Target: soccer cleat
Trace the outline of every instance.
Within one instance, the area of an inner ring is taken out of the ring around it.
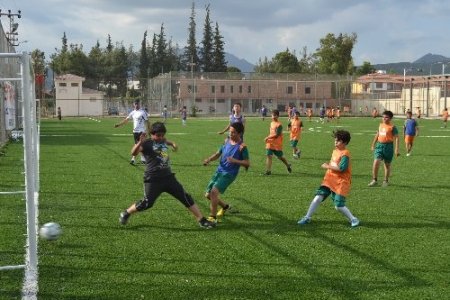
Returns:
[[[301,154],[301,150],[298,150],[296,154],[297,154],[297,158],[300,158]]]
[[[271,175],[271,171],[265,171],[266,172],[262,174],[264,175]]]
[[[409,157],[411,154],[412,153],[408,153],[405,155]]]
[[[300,158],[299,157],[297,154],[293,154],[293,158],[296,159]]]
[[[292,170],[291,165],[290,163],[287,167],[287,171],[290,173],[292,173]]]
[[[204,217],[198,222],[198,223],[200,227],[207,229],[213,228],[217,225],[213,222],[210,222],[209,220]]]
[[[232,209],[233,208],[229,205],[228,204],[226,208],[220,208],[218,212],[216,217],[219,218],[223,217],[223,215],[227,212],[231,211]]]
[[[209,216],[206,220],[209,222],[214,224],[215,226],[217,223],[217,218],[212,216]]]
[[[131,159],[130,162],[131,165],[135,165],[135,160],[133,159]]]
[[[377,186],[377,180],[371,180],[373,181],[369,182],[368,186],[371,187]]]
[[[306,217],[304,217],[297,222],[300,225],[305,225],[310,223],[311,222],[311,218],[304,216]]]
[[[359,219],[355,218],[351,220],[351,227],[355,227],[359,226],[360,222]]]
[[[119,217],[119,221],[122,225],[126,225],[128,221],[128,219],[130,215],[131,214],[129,214],[125,211],[123,212],[121,212]]]
[[[382,184],[382,187],[388,187],[389,185],[388,181],[384,180]]]

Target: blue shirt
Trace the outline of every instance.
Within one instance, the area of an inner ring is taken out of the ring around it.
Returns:
[[[406,119],[404,125],[404,134],[410,136],[415,136],[416,134],[417,121],[414,119]]]
[[[238,160],[248,160],[249,156],[248,151],[246,145],[241,149],[242,142],[234,145],[230,144],[230,139],[226,139],[228,140],[223,144],[219,150],[220,155],[221,153],[220,163],[218,167],[217,172],[222,173],[227,173],[235,176],[239,173],[240,164],[231,163],[227,161],[227,157],[232,157]]]

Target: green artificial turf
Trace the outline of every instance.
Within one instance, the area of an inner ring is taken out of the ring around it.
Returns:
[[[247,173],[244,169],[222,197],[239,212],[226,215],[216,229],[206,230],[198,227],[195,220],[183,206],[167,194],[163,194],[150,210],[131,216],[128,226],[118,224],[118,213],[143,196],[142,178],[144,166],[129,166],[130,152],[133,143],[130,124],[117,129],[112,128],[118,119],[65,118],[61,120],[45,119],[41,123],[39,223],[56,222],[62,225],[63,235],[56,241],[39,240],[39,299],[421,299],[445,299],[450,293],[450,200],[450,129],[442,129],[440,120],[419,120],[420,136],[416,139],[412,156],[406,157],[402,138],[400,143],[402,156],[394,160],[389,188],[368,187],[373,159],[370,145],[380,120],[369,118],[344,118],[338,123],[305,122],[300,147],[303,153],[299,160],[293,160],[287,134],[284,141],[286,158],[292,163],[293,173],[288,174],[283,164],[274,158],[272,176],[261,176],[265,169],[264,137],[268,135],[269,119],[248,118],[244,140],[249,149],[251,166]],[[203,198],[204,190],[217,165],[217,161],[206,167],[201,162],[217,150],[225,136],[216,134],[226,126],[227,119],[206,119],[188,119],[187,127],[182,126],[180,119],[169,119],[167,138],[179,144],[179,151],[171,154],[172,168],[179,180],[194,198],[205,215],[209,213],[208,202]],[[329,160],[334,146],[331,131],[341,127],[351,132],[352,138],[348,147],[352,155],[353,176],[352,189],[347,202],[349,208],[361,221],[361,227],[352,229],[346,219],[336,211],[329,199],[319,208],[310,224],[300,227],[296,221],[305,214],[324,173],[321,164]],[[21,196],[0,195],[0,265],[23,264],[26,231],[25,204]],[[2,150],[5,154],[0,156],[0,191],[8,191],[23,187],[23,151],[21,143],[13,142]],[[24,270],[0,271],[0,299],[19,299]],[[401,131],[403,119],[394,118],[395,123]],[[287,118],[281,118],[286,130]]]

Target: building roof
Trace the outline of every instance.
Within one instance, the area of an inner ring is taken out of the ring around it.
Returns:
[[[62,74],[64,75],[59,75],[55,77],[55,80],[70,81],[83,81],[86,79],[83,77],[71,74]]]

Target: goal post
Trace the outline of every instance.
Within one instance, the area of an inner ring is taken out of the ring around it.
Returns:
[[[7,74],[10,76],[0,77],[0,83],[7,81],[12,82],[12,81],[19,82],[20,86],[18,97],[18,103],[21,108],[23,126],[24,167],[25,173],[25,190],[21,191],[1,192],[0,196],[4,194],[11,194],[24,193],[26,204],[27,233],[26,242],[26,250],[24,264],[5,266],[0,266],[0,271],[4,271],[16,269],[24,269],[24,280],[22,290],[22,299],[36,299],[38,288],[38,240],[37,236],[38,224],[39,179],[39,127],[37,115],[37,108],[35,96],[34,74],[30,55],[25,52],[21,53],[0,53],[0,59],[4,58],[9,59],[18,59],[20,66],[20,70],[19,74]],[[16,128],[21,127],[16,124]]]

